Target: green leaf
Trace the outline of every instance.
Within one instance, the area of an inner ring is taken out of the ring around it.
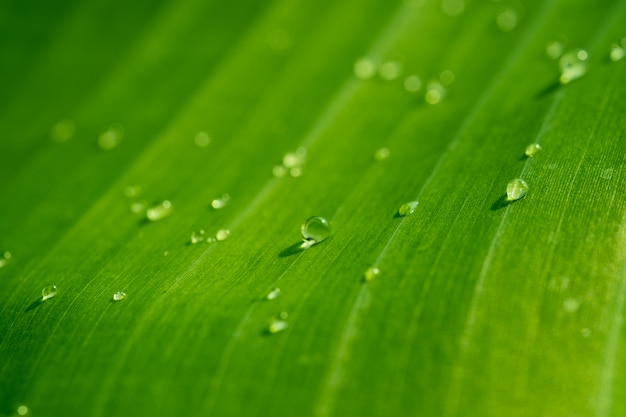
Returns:
[[[626,36],[626,1],[464,2],[460,0],[297,2],[284,0],[225,3],[190,0],[149,2],[6,1],[0,4],[0,127],[0,410],[0,415],[67,416],[532,416],[623,416],[626,412],[626,332],[624,328],[626,289],[626,172],[626,60],[610,60],[610,47]],[[567,52],[582,47],[589,55],[587,74],[569,83],[559,83],[559,62],[546,57],[546,44],[557,40]],[[304,250],[299,226],[310,216],[322,216],[330,222],[331,237]],[[307,149],[301,177],[272,175],[287,152]],[[156,204],[171,201],[172,214],[155,222],[129,209],[133,203]],[[517,177],[529,184],[526,197],[508,202],[506,184]],[[382,73],[366,80],[355,76],[354,64],[365,57]],[[442,101],[426,97],[429,80],[449,80]],[[206,238],[229,229],[227,240],[191,243],[202,229]],[[409,93],[403,84],[410,74],[421,78],[421,90]],[[56,284],[59,294],[44,301],[40,289]],[[529,159],[523,152],[533,142],[543,149]],[[412,213],[398,214],[401,204],[418,201]],[[214,209],[212,200],[229,194],[226,206]],[[288,327],[271,332],[272,319],[284,321]],[[363,279],[370,266],[380,271],[372,280]],[[140,186],[140,195],[125,196],[126,188]],[[206,131],[205,143],[194,144],[197,133]],[[389,149],[389,158],[374,158],[381,148]],[[281,295],[270,301],[266,296],[277,287]],[[121,301],[111,299],[120,290],[128,295]],[[98,142],[103,132],[111,146]]]

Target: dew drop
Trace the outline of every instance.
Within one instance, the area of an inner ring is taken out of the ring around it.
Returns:
[[[291,152],[287,153],[283,156],[283,166],[287,168],[292,168],[301,166],[305,164],[306,160],[307,150],[303,147],[299,147],[295,152]]]
[[[379,75],[383,80],[388,81],[392,81],[400,77],[402,70],[402,65],[397,61],[386,61],[380,66],[379,71]]]
[[[75,126],[72,120],[65,119],[58,122],[51,128],[50,135],[51,139],[56,142],[61,143],[66,141],[72,138],[75,132]]]
[[[273,174],[275,178],[284,178],[288,171],[283,165],[277,165],[273,167]]]
[[[56,285],[47,285],[49,286],[45,286],[42,290],[42,301],[45,301],[52,298],[56,296],[58,292],[57,287]]]
[[[103,150],[109,150],[113,149],[119,145],[124,135],[125,131],[124,127],[120,123],[116,123],[112,125],[98,137],[98,146]]]
[[[230,195],[226,193],[225,193],[220,197],[213,200],[212,199],[211,206],[215,209],[220,209],[227,205],[230,200]]]
[[[364,280],[367,282],[374,280],[379,274],[380,273],[379,268],[372,266],[367,269],[364,274]]]
[[[303,172],[303,171],[302,167],[294,167],[289,170],[290,177],[296,178],[302,176]]]
[[[355,76],[362,80],[367,80],[372,78],[375,74],[377,70],[376,66],[373,60],[369,58],[360,58],[355,62],[354,67],[354,72]]]
[[[0,268],[1,268],[7,265],[12,256],[13,255],[9,252],[7,251],[3,253],[3,254],[0,258]]]
[[[228,229],[221,229],[216,233],[216,237],[215,237],[217,241],[223,241],[229,238],[231,231]]]
[[[210,144],[211,140],[211,139],[207,132],[201,131],[194,136],[194,142],[196,146],[201,147],[206,147]]]
[[[146,215],[147,219],[151,221],[158,221],[163,219],[167,217],[172,214],[173,208],[171,202],[168,200],[166,200],[154,206],[153,206],[147,210]]]
[[[201,242],[205,240],[205,231],[203,230],[199,230],[198,232],[194,231],[192,231],[190,239],[190,243],[192,244],[196,244]]]
[[[213,243],[217,242],[217,239],[214,237],[211,236],[206,239],[206,242],[210,244]]]
[[[404,81],[404,87],[406,91],[410,93],[414,93],[418,92],[421,88],[422,86],[422,82],[420,78],[416,75],[409,75]]]
[[[514,201],[518,200],[522,198],[527,195],[528,189],[528,185],[524,180],[520,179],[514,179],[507,184],[506,192],[508,201]]]
[[[439,78],[442,84],[448,86],[453,84],[455,80],[455,76],[453,72],[449,70],[445,70],[440,73],[440,74]]]
[[[559,63],[561,74],[559,79],[562,84],[567,84],[584,76],[587,72],[588,58],[588,54],[585,50],[579,49],[567,53],[560,58]]]
[[[28,414],[29,412],[29,408],[25,405],[21,405],[19,406],[18,406],[16,411],[19,416],[24,416]]]
[[[542,150],[542,148],[539,144],[535,143],[528,145],[525,150],[525,155],[528,157],[533,157]]]
[[[575,312],[580,308],[580,304],[581,304],[579,300],[574,298],[569,298],[564,301],[563,306],[563,307],[566,312],[571,313]]]
[[[131,203],[130,207],[130,211],[135,214],[137,214],[145,212],[147,205],[148,204],[144,201],[137,201],[139,202],[135,202]]]
[[[433,105],[439,103],[445,97],[446,91],[445,87],[437,80],[431,80],[427,85],[425,96],[426,103]]]
[[[517,25],[518,20],[518,16],[515,10],[511,8],[507,8],[498,14],[496,18],[496,23],[500,31],[505,32],[509,32],[513,30]]]
[[[124,195],[128,198],[135,198],[142,194],[142,189],[140,186],[134,185],[136,186],[129,186],[125,187],[124,191]]]
[[[546,44],[546,56],[550,59],[554,60],[559,58],[563,53],[564,46],[562,42],[554,40],[555,41],[551,41]]]
[[[274,334],[278,333],[287,329],[288,325],[287,321],[281,320],[272,320],[268,328],[269,333]]]
[[[602,171],[600,175],[602,179],[609,180],[612,178],[614,169],[612,168],[607,168],[603,170]]]
[[[401,216],[406,216],[414,213],[419,203],[418,201],[411,201],[413,202],[409,202],[402,204],[398,210],[398,214]]]
[[[390,152],[388,148],[384,147],[379,149],[375,152],[374,157],[376,161],[382,161],[390,157]]]
[[[111,298],[115,301],[120,301],[126,298],[126,293],[124,292],[117,292],[113,294],[113,298]]]
[[[446,15],[453,16],[457,16],[461,14],[465,8],[465,4],[464,0],[442,0],[441,6],[442,10]]]
[[[275,288],[267,294],[266,299],[269,300],[273,300],[277,298],[278,298],[281,293],[281,292],[280,288]]]
[[[625,56],[626,58],[626,38],[624,38],[618,43],[613,43],[611,46],[610,53],[610,57],[611,61],[616,62],[622,60]]]
[[[315,216],[307,219],[301,227],[301,232],[305,247],[309,247],[321,242],[325,240],[329,237],[330,231],[330,227],[328,222],[324,217]]]

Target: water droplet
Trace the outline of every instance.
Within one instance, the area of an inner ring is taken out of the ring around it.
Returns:
[[[143,201],[137,201],[139,202],[135,202],[131,203],[130,207],[130,211],[135,214],[137,214],[145,212],[147,206],[147,202]]]
[[[196,244],[205,240],[205,231],[203,230],[199,230],[198,232],[194,231],[192,231],[190,239],[191,244]]]
[[[397,213],[401,216],[406,216],[414,213],[419,203],[418,201],[411,201],[413,202],[408,202],[401,205]]]
[[[427,87],[425,95],[425,99],[426,103],[433,105],[438,103],[445,97],[446,91],[445,87],[437,80],[431,80],[427,85]]]
[[[367,282],[374,280],[379,274],[380,273],[379,268],[372,266],[367,269],[364,274],[364,280]]]
[[[580,308],[580,304],[581,304],[579,300],[574,298],[569,298],[564,301],[563,306],[563,307],[566,312],[571,313],[575,312]]]
[[[404,89],[410,93],[415,93],[419,91],[421,89],[422,83],[421,79],[416,75],[411,75],[406,78],[404,82]]]
[[[288,317],[288,313],[286,311],[282,311],[279,315],[279,318],[283,320],[286,320]]]
[[[273,334],[278,333],[285,330],[288,326],[287,322],[283,320],[272,320],[268,328],[269,333]]]
[[[126,298],[126,293],[124,292],[117,292],[113,294],[113,299],[114,301],[118,301],[122,300]]]
[[[612,168],[606,168],[608,169],[604,169],[601,173],[601,178],[606,180],[610,180],[612,178],[614,169]]]
[[[543,149],[542,148],[539,144],[535,143],[528,145],[525,150],[525,155],[528,157],[533,157],[539,152]]]
[[[378,161],[382,161],[390,157],[390,153],[389,149],[385,147],[386,148],[381,148],[376,151],[374,155],[375,160]]]
[[[299,147],[296,152],[292,152],[286,153],[283,157],[283,167],[290,168],[302,166],[306,161],[307,150],[303,147]]]
[[[383,80],[390,81],[394,80],[400,77],[402,71],[402,67],[399,61],[386,61],[380,66],[379,71],[379,75]]]
[[[309,247],[321,242],[328,238],[330,233],[330,227],[328,221],[322,217],[317,216],[308,218],[305,222],[301,227],[301,232],[305,247]]]
[[[440,74],[439,78],[442,84],[448,86],[454,83],[455,79],[455,76],[453,72],[449,70],[445,70],[440,73]]]
[[[167,217],[172,214],[173,208],[171,202],[166,200],[154,206],[153,206],[147,210],[146,215],[147,219],[151,221],[158,221],[163,219]]]
[[[303,171],[302,167],[294,167],[289,170],[290,177],[296,178],[302,176],[303,172]]]
[[[125,131],[124,127],[117,123],[112,125],[98,137],[98,146],[103,150],[111,150],[119,145],[124,135]]]
[[[286,168],[282,165],[275,165],[273,169],[273,173],[274,177],[279,178],[284,178],[287,173],[287,168]]]
[[[220,229],[216,234],[216,240],[218,241],[222,241],[226,240],[230,236],[231,232],[229,229]]]
[[[210,244],[213,243],[217,242],[217,239],[216,238],[211,236],[206,239],[206,242]]]
[[[210,144],[211,140],[211,139],[207,132],[201,131],[195,135],[194,140],[195,145],[199,147],[206,147]]]
[[[514,179],[507,184],[506,192],[508,201],[513,201],[518,200],[522,198],[527,194],[528,190],[528,185],[524,180],[520,179]]]
[[[135,198],[142,194],[142,188],[139,186],[127,186],[124,190],[124,195],[128,198]]]
[[[45,286],[42,290],[42,301],[45,301],[56,296],[58,292],[57,287],[56,285],[47,285],[49,286]]]
[[[72,120],[65,119],[58,122],[51,128],[50,135],[52,140],[59,143],[65,142],[73,137],[75,130],[75,126]]]
[[[585,50],[579,49],[567,53],[560,58],[559,63],[561,73],[559,81],[560,79],[561,84],[567,84],[585,75],[587,71],[588,58],[588,54]]]
[[[513,30],[516,26],[518,21],[518,16],[516,11],[511,8],[507,8],[498,14],[496,18],[496,23],[499,29],[503,32],[509,32]]]
[[[7,265],[12,256],[12,255],[10,252],[6,251],[0,258],[0,268],[1,268]]]
[[[273,300],[277,298],[281,293],[281,292],[280,288],[275,288],[267,294],[266,299],[269,300]]]
[[[461,14],[465,8],[465,4],[464,0],[442,0],[441,6],[442,10],[446,15],[453,16],[457,16]]]
[[[626,55],[626,38],[624,38],[618,43],[614,43],[611,45],[610,56],[611,61],[616,62],[622,60]]]
[[[211,206],[215,209],[220,209],[227,205],[230,200],[230,195],[226,193],[225,193],[219,198],[215,198],[217,199],[212,200]]]
[[[546,56],[550,59],[554,60],[559,58],[563,53],[564,46],[562,42],[558,41],[554,40],[556,41],[551,41],[546,44]]]
[[[21,405],[17,407],[17,414],[21,416],[24,416],[28,414],[29,412],[29,408],[25,405]]]
[[[354,67],[354,73],[359,79],[364,80],[371,79],[375,74],[377,69],[374,61],[368,58],[360,58],[355,62]]]

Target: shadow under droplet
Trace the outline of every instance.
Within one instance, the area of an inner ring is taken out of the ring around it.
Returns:
[[[279,257],[287,257],[301,252],[309,248],[311,246],[306,244],[306,243],[301,241],[294,244],[288,247],[279,253]]]
[[[556,80],[547,85],[546,87],[537,93],[536,98],[543,98],[556,91],[560,88],[562,84],[560,83],[559,79],[556,79]]]
[[[27,307],[25,311],[27,312],[32,310],[36,308],[40,305],[43,304],[44,301],[42,297],[41,297],[37,299]]]
[[[512,202],[507,198],[507,194],[506,193],[501,196],[492,204],[491,208],[492,212],[503,208],[509,205]]]

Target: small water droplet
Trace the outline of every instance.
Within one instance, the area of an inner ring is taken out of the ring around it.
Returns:
[[[555,40],[551,41],[546,44],[546,56],[550,59],[554,60],[559,58],[563,53],[564,45],[562,42]]]
[[[29,408],[25,405],[21,405],[17,407],[17,414],[20,416],[24,416],[28,414],[29,412]]]
[[[514,179],[507,184],[506,192],[508,201],[513,201],[518,200],[522,198],[527,195],[528,189],[528,185],[524,180],[520,179]]]
[[[151,221],[158,221],[163,219],[167,217],[172,214],[173,208],[171,202],[166,200],[154,206],[153,206],[147,210],[146,215],[147,219]]]
[[[42,301],[45,301],[52,298],[56,296],[58,292],[57,286],[55,285],[46,285],[42,290]]]
[[[455,76],[453,72],[449,70],[445,70],[440,73],[440,74],[439,78],[442,84],[448,86],[453,84],[455,80]]]
[[[606,168],[608,169],[604,169],[601,173],[601,178],[606,180],[610,180],[612,178],[614,169],[612,168]]]
[[[406,216],[414,213],[419,203],[418,201],[413,201],[402,204],[398,210],[398,214],[401,216]]]
[[[286,153],[283,157],[283,166],[287,168],[299,167],[305,164],[306,160],[307,151],[304,147],[300,147],[294,152],[290,152]]]
[[[354,67],[354,72],[355,76],[362,80],[371,79],[376,73],[377,69],[374,61],[369,58],[360,58],[355,62]]]
[[[109,150],[113,149],[119,145],[124,135],[125,131],[124,127],[120,123],[116,123],[112,125],[98,137],[98,146],[103,150]]]
[[[75,130],[75,126],[72,120],[65,119],[58,122],[51,128],[50,135],[52,140],[59,143],[65,142],[73,137]]]
[[[388,81],[392,81],[400,77],[402,70],[402,65],[397,61],[387,61],[382,64],[379,69],[379,75],[383,80]]]
[[[563,306],[564,310],[569,313],[572,313],[577,311],[580,307],[581,303],[578,299],[573,298],[569,298],[564,301]]]
[[[207,132],[201,131],[194,136],[194,142],[196,146],[201,147],[206,147],[210,144],[211,140],[211,139]]]
[[[513,30],[517,26],[518,18],[517,12],[511,8],[507,8],[498,14],[496,18],[496,23],[499,29],[503,32],[509,32]]]
[[[376,267],[372,266],[367,269],[364,274],[364,280],[367,282],[374,280],[379,274],[380,272],[378,267]]]
[[[626,58],[626,38],[624,38],[618,43],[613,43],[611,46],[610,53],[610,57],[611,61],[616,62],[622,60],[625,56]]]
[[[304,243],[304,247],[309,247],[321,242],[325,240],[329,237],[330,233],[330,227],[328,222],[324,217],[315,216],[307,219],[301,227],[301,232]]]
[[[384,147],[379,149],[375,152],[374,157],[376,161],[382,161],[390,157],[390,152],[388,148]]]
[[[289,170],[290,177],[296,178],[302,176],[303,172],[303,171],[302,167],[294,167]]]
[[[12,255],[10,252],[6,251],[5,251],[0,259],[0,268],[1,268],[7,265],[12,257]]]
[[[230,195],[226,193],[225,193],[219,198],[215,198],[217,199],[212,200],[211,206],[215,209],[220,209],[227,205],[230,200]]]
[[[277,165],[273,167],[273,174],[275,178],[284,178],[287,173],[287,168],[286,168],[282,165]]]
[[[431,80],[427,85],[425,96],[425,102],[432,105],[440,103],[446,95],[446,90],[444,86],[440,82],[436,80]]]
[[[559,63],[561,74],[559,79],[562,84],[567,84],[586,75],[588,63],[588,53],[584,50],[578,49],[567,53],[560,58]]]
[[[283,320],[286,320],[288,317],[288,313],[286,311],[282,311],[279,315],[279,318]]]
[[[535,143],[528,145],[525,150],[525,155],[528,157],[533,157],[539,152],[543,149],[542,148],[539,144]]]
[[[209,236],[211,237],[207,237],[206,242],[210,244],[213,243],[217,242],[217,239],[215,237]]]
[[[287,322],[283,320],[272,320],[268,328],[269,333],[273,334],[278,333],[285,330],[288,326]]]
[[[465,3],[464,0],[442,0],[441,6],[442,10],[446,15],[454,17],[460,15],[463,11],[465,7]]]
[[[113,294],[113,299],[114,301],[118,301],[122,300],[126,298],[126,293],[121,291]]]
[[[135,198],[142,194],[142,188],[139,186],[134,185],[136,186],[129,186],[125,187],[124,191],[124,195],[128,198]]]
[[[404,89],[410,93],[414,93],[418,92],[421,88],[422,86],[422,82],[418,75],[409,75],[404,81]]]
[[[203,230],[199,230],[198,232],[194,231],[192,231],[190,239],[191,244],[196,244],[205,240],[205,231]]]
[[[281,293],[281,292],[280,288],[275,288],[267,294],[266,299],[269,300],[273,300],[277,298],[278,298]]]
[[[131,203],[130,207],[130,211],[135,214],[137,214],[142,213],[146,211],[147,203],[148,202],[142,201],[137,201],[139,202],[135,202]]]
[[[222,241],[226,240],[230,236],[231,232],[229,229],[220,229],[216,234],[216,240],[218,241]]]

